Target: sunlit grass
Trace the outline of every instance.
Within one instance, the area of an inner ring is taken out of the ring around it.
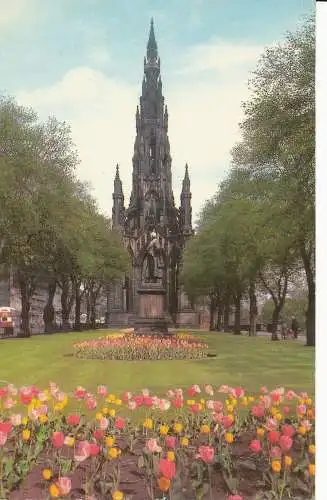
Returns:
[[[186,387],[192,384],[211,384],[215,386],[222,384],[236,386],[240,385],[251,391],[258,390],[262,384],[270,388],[280,385],[297,390],[314,391],[314,349],[306,347],[300,342],[292,341],[271,342],[268,338],[261,337],[253,338],[220,333],[197,332],[217,355],[215,358],[203,360],[150,361],[136,362],[78,359],[72,355],[74,342],[84,339],[97,338],[110,332],[94,332],[70,333],[36,336],[29,339],[0,340],[0,380],[11,382],[17,385],[35,384],[41,387],[47,385],[49,381],[54,381],[65,391],[70,391],[79,384],[93,392],[98,384],[107,384],[110,391],[119,392],[126,390],[134,391],[146,387],[158,393],[164,393],[168,387]]]

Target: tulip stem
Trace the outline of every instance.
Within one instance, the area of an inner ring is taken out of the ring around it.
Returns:
[[[209,483],[210,500],[213,500],[212,482],[212,476],[211,465],[208,465],[208,469]]]

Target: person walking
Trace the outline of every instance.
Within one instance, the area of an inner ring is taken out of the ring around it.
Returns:
[[[298,337],[298,330],[299,328],[298,323],[294,315],[292,318],[291,328],[293,332],[294,339],[297,339]]]
[[[283,340],[286,340],[287,336],[287,325],[284,321],[281,326],[281,335]]]

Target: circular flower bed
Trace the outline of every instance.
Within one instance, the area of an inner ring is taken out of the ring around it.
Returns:
[[[185,359],[202,359],[208,356],[208,346],[200,341],[196,338],[175,335],[167,336],[157,336],[136,335],[131,333],[126,335],[122,334],[114,334],[95,340],[88,340],[74,344],[74,350],[77,357],[87,359],[132,360],[162,360]]]

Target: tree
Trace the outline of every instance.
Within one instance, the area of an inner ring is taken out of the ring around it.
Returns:
[[[2,186],[5,186],[4,196],[0,197],[1,211],[0,223],[1,239],[1,262],[12,272],[20,287],[22,304],[22,331],[24,336],[30,336],[29,321],[29,314],[32,296],[39,284],[49,283],[49,298],[44,313],[46,326],[53,321],[53,311],[52,302],[55,289],[54,263],[58,255],[58,249],[61,241],[67,239],[69,232],[67,215],[75,195],[74,168],[78,161],[75,149],[71,141],[69,127],[51,118],[44,124],[38,123],[36,114],[32,111],[17,105],[13,99],[0,98],[0,119],[2,132],[0,140],[2,175]]]
[[[259,63],[251,83],[252,97],[244,104],[245,118],[241,124],[242,140],[233,150],[233,159],[234,165],[250,170],[252,177],[258,176],[268,178],[273,188],[271,194],[279,208],[275,214],[275,218],[288,234],[292,235],[294,248],[298,251],[306,274],[308,293],[307,324],[307,345],[315,345],[315,267],[314,258],[315,166],[315,24],[312,16],[294,33],[288,33],[284,42],[266,50]]]

